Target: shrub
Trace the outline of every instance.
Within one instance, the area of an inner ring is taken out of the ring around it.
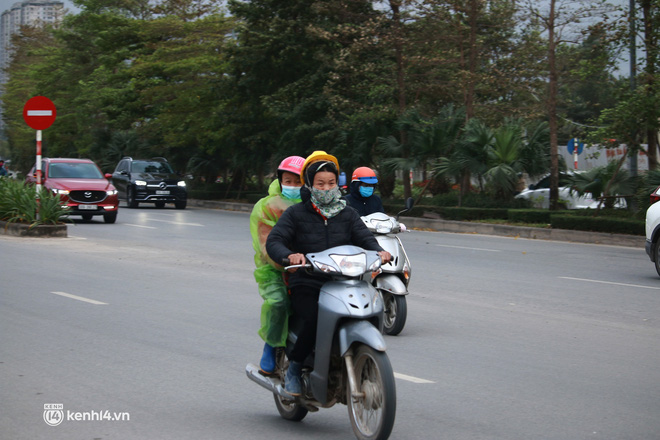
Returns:
[[[551,215],[549,210],[538,210],[530,209],[526,210],[520,209],[512,209],[508,211],[508,219],[513,222],[526,223],[542,223],[549,224]]]
[[[54,194],[43,188],[39,195],[39,201],[37,201],[37,194],[36,187],[31,185],[24,185],[22,181],[7,179],[0,179],[0,220],[28,224],[35,226],[41,224],[60,224],[67,213],[67,208],[62,202],[59,196]],[[39,206],[39,215],[37,215],[37,209]]]
[[[645,222],[640,220],[602,217],[590,217],[582,215],[552,214],[550,223],[552,228],[577,230],[597,232],[616,233],[634,235],[645,235]]]

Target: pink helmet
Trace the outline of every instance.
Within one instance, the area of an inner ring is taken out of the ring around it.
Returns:
[[[300,176],[302,167],[305,161],[305,158],[298,156],[291,156],[286,158],[279,164],[278,169],[278,174],[281,179],[281,174],[286,171]]]

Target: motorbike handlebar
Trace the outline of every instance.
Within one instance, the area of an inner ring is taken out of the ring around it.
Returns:
[[[306,259],[305,263],[292,265],[290,259],[288,258],[283,258],[282,261],[282,265],[286,271],[287,270],[293,268],[307,268],[311,267],[311,265]]]

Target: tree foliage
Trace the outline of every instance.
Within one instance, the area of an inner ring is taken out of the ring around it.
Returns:
[[[575,41],[556,39],[555,62],[558,75],[555,139],[548,138],[548,43],[539,2],[512,2],[508,0],[391,0],[387,2],[370,0],[229,0],[227,16],[216,0],[76,0],[80,13],[68,16],[58,28],[25,28],[14,40],[14,55],[3,97],[5,133],[15,168],[26,169],[32,165],[34,135],[18,115],[29,96],[46,95],[58,106],[57,122],[43,134],[45,155],[91,157],[109,172],[123,155],[166,156],[178,170],[190,172],[208,183],[223,175],[239,190],[252,175],[261,183],[283,157],[323,149],[337,155],[347,175],[357,166],[371,166],[378,170],[384,195],[393,191],[395,173],[403,173],[405,184],[410,168],[428,171],[438,179],[459,183],[464,191],[473,190],[469,183],[474,178],[480,191],[491,188],[502,197],[513,193],[521,171],[535,176],[548,171],[551,155],[550,143],[592,131],[588,126],[598,119],[615,137],[634,121],[648,131],[658,127],[655,71],[647,69],[643,87],[621,100],[620,83],[611,74],[616,35],[606,20],[599,20]],[[647,59],[656,63],[655,51]]]

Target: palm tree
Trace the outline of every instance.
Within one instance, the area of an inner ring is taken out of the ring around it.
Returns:
[[[434,167],[435,175],[452,178],[460,184],[459,199],[459,206],[463,197],[470,189],[472,176],[476,176],[481,190],[483,190],[484,176],[487,170],[488,158],[488,148],[493,144],[493,131],[477,119],[472,117],[467,123],[462,131],[462,137],[457,140],[449,155],[438,158]]]
[[[388,168],[405,172],[411,169],[425,169],[435,158],[447,156],[458,141],[465,116],[463,109],[456,109],[452,104],[442,108],[438,115],[429,119],[422,117],[416,109],[410,110],[397,120],[396,127],[398,131],[405,131],[407,135],[408,149],[409,153],[408,158],[404,156],[405,151],[404,146],[393,136],[378,138],[380,150],[388,159],[383,160],[383,165]],[[409,189],[404,188],[404,197],[410,197],[411,193]]]
[[[591,193],[594,198],[602,198],[599,207],[604,205],[605,208],[612,208],[616,201],[616,195],[630,195],[634,193],[635,189],[635,179],[631,177],[626,170],[619,169],[617,173],[618,162],[613,161],[604,166],[594,168],[581,173],[577,173],[572,175],[569,180],[572,190],[575,190],[580,195],[587,193]]]
[[[511,123],[501,127],[495,132],[492,146],[488,146],[487,150],[489,158],[489,167],[485,174],[488,181],[496,196],[501,199],[509,198],[515,191],[519,176],[523,169],[520,151],[521,153],[522,138],[519,126]]]

